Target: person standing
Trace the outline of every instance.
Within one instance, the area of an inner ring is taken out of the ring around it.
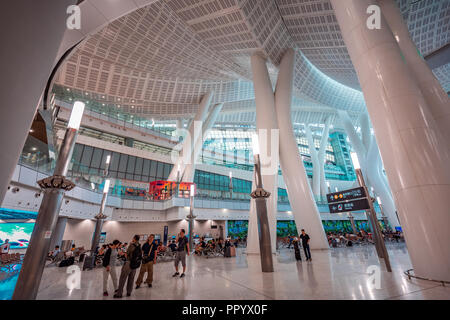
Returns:
[[[145,282],[147,283],[148,287],[152,287],[153,277],[153,266],[156,262],[157,252],[157,246],[154,240],[154,234],[151,234],[147,240],[147,241],[142,247],[143,256],[142,263],[137,281],[136,282],[136,289],[139,289],[141,284],[142,284],[145,273],[148,273]]]
[[[116,292],[118,288],[117,281],[116,265],[118,253],[119,240],[114,240],[113,242],[106,251],[103,260],[102,264],[104,268],[103,271],[103,295],[108,296],[107,286],[109,277],[110,275],[113,283],[114,291]]]
[[[114,298],[122,298],[123,289],[127,280],[127,296],[130,296],[133,288],[133,284],[135,276],[136,271],[140,266],[142,258],[142,252],[141,247],[139,243],[140,235],[135,235],[132,240],[132,241],[128,247],[126,254],[126,261],[121,270],[119,281],[119,286]]]
[[[307,235],[304,229],[301,229],[301,233],[300,237],[302,241],[302,245],[305,253],[306,259],[306,261],[312,261],[311,256],[309,244],[310,238],[308,234]]]
[[[175,268],[176,272],[173,274],[173,278],[179,275],[178,268],[179,262],[181,261],[183,268],[183,272],[180,276],[181,279],[185,276],[186,266],[186,252],[189,257],[190,250],[189,246],[189,242],[186,236],[185,235],[185,230],[181,229],[180,233],[178,235],[176,240],[177,244],[177,249],[175,263]]]
[[[301,261],[302,260],[301,258],[300,249],[298,243],[298,238],[296,237],[294,237],[292,242],[294,249],[295,253],[295,257],[297,261]]]

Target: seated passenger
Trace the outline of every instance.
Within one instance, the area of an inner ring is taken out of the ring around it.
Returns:
[[[175,252],[177,247],[177,245],[176,245],[174,240],[172,240],[170,244],[167,246],[172,250],[170,251]]]
[[[49,253],[49,257],[52,259],[56,258],[56,257],[60,251],[60,247],[58,246],[59,245],[55,246],[55,249]]]

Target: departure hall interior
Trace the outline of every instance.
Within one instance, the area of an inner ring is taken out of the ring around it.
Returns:
[[[20,0],[3,3],[0,22],[2,32],[0,95],[0,300],[437,300],[450,300],[450,0]]]

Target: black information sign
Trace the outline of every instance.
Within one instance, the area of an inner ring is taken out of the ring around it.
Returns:
[[[358,187],[358,188],[346,190],[339,192],[327,194],[327,200],[329,204],[333,203],[342,202],[350,200],[362,198],[366,197],[365,191],[363,187]]]
[[[330,213],[337,213],[354,211],[365,210],[369,209],[370,207],[367,197],[362,199],[354,200],[353,201],[337,203],[333,203],[328,205],[329,207]]]

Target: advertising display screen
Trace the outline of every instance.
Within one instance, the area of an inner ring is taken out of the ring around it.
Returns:
[[[0,246],[4,243],[6,239],[9,239],[10,249],[23,249],[28,247],[28,244],[34,227],[34,223],[0,223]]]

